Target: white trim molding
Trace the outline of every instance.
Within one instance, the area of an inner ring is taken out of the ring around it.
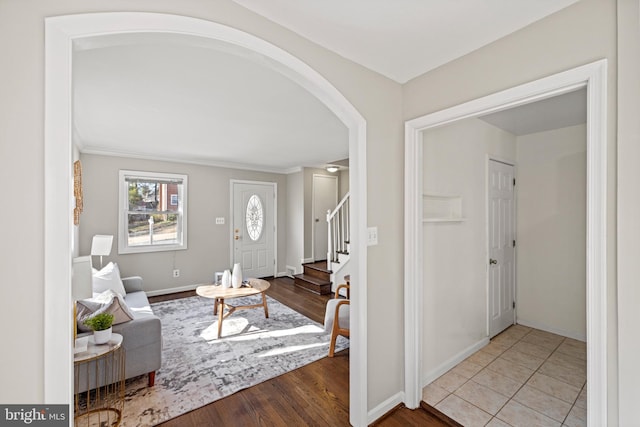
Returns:
[[[45,262],[44,401],[54,403],[72,403],[71,297],[70,292],[71,277],[72,195],[72,91],[73,42],[86,37],[137,32],[176,33],[218,40],[254,51],[269,60],[271,66],[318,98],[349,128],[349,156],[351,160],[350,187],[353,204],[350,220],[353,225],[352,244],[354,249],[352,281],[357,297],[351,303],[350,378],[350,423],[355,426],[368,425],[367,400],[367,265],[366,121],[348,100],[325,78],[305,63],[281,48],[248,33],[207,20],[169,14],[136,12],[110,12],[70,15],[46,18],[45,25],[45,242],[44,254]]]
[[[417,118],[405,122],[405,283],[405,404],[410,408],[418,408],[421,398],[422,358],[423,254],[421,210],[423,162],[421,152],[423,131],[462,120],[510,108],[570,92],[582,87],[587,87],[587,256],[587,352],[588,424],[598,426],[607,424],[607,257],[606,233],[607,223],[607,142],[606,138],[607,120],[606,110],[607,100],[607,87],[606,83],[607,59],[598,61]]]

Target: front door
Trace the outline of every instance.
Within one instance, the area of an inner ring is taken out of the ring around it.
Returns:
[[[313,197],[313,255],[314,261],[326,260],[328,251],[328,234],[327,211],[332,211],[337,207],[338,201],[338,180],[336,176],[317,175],[313,175],[313,185],[312,189]]]
[[[275,276],[275,231],[276,227],[275,210],[275,183],[247,182],[232,182],[232,204],[233,210],[232,214],[233,222],[232,227],[233,263],[240,263],[244,278],[258,278],[270,276]]]
[[[489,253],[488,266],[489,288],[489,338],[493,337],[511,325],[515,323],[515,233],[514,166],[497,161],[489,160],[488,183],[489,187],[488,196],[488,229]]]

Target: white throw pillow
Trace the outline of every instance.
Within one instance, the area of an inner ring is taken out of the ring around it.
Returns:
[[[134,315],[126,304],[123,297],[112,290],[108,289],[93,298],[77,301],[77,317],[78,329],[83,332],[90,331],[90,328],[84,324],[87,319],[104,312],[113,314],[114,318],[113,325],[126,322],[134,319]]]
[[[119,269],[116,263],[109,262],[105,267],[98,271],[94,271],[92,282],[94,296],[100,294],[109,289],[122,296],[127,295],[122,281],[120,275]]]

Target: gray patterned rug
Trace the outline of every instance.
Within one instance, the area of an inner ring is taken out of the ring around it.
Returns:
[[[152,304],[153,311],[162,321],[163,342],[162,367],[157,373],[155,387],[148,388],[146,376],[135,378],[127,381],[125,403],[122,425],[126,427],[137,426],[152,426],[317,360],[327,356],[330,336],[325,333],[321,325],[267,296],[269,319],[264,318],[264,310],[260,308],[237,311],[223,321],[222,339],[217,338],[217,320],[213,316],[213,300],[199,297],[191,297]],[[260,295],[235,299],[229,303],[233,305],[248,305],[262,302]],[[336,350],[347,348],[349,340],[338,336]]]

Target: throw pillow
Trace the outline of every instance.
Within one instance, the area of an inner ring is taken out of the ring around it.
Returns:
[[[120,275],[119,269],[116,263],[109,262],[105,267],[98,271],[93,271],[93,280],[92,278],[93,292],[94,296],[100,294],[109,289],[110,289],[122,296],[127,295],[122,281]]]
[[[134,319],[134,315],[126,304],[122,296],[110,289],[108,289],[95,297],[77,302],[77,316],[78,330],[84,332],[92,330],[83,322],[96,315],[104,312],[113,314],[114,318],[113,325],[123,323]]]

